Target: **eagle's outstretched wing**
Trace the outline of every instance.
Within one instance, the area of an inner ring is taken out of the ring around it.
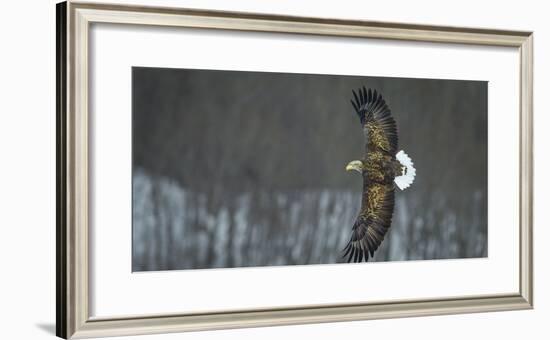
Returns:
[[[350,240],[344,249],[344,253],[343,258],[348,257],[347,262],[361,262],[364,257],[365,262],[374,255],[374,252],[378,249],[391,225],[394,203],[394,189],[393,184],[386,184],[370,183],[363,193],[363,201],[366,201],[366,205],[357,218],[354,224]]]
[[[374,91],[362,87],[358,92],[352,91],[354,98],[351,102],[363,126],[366,142],[366,153],[379,151],[390,154],[393,157],[397,153],[398,141],[397,129],[395,121],[391,115],[391,112],[381,95]]]

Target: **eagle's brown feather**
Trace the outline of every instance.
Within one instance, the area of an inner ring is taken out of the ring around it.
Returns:
[[[344,257],[348,256],[348,262],[360,262],[364,259],[366,261],[373,256],[375,251],[378,249],[391,225],[394,203],[394,190],[393,185],[381,184],[372,184],[363,195],[363,206],[360,213],[355,222],[352,231],[352,235],[344,251]]]
[[[374,150],[379,149],[390,153],[390,144],[388,139],[383,129],[380,124],[375,121],[368,121],[364,126],[365,131],[365,135],[368,136],[367,145],[367,150]]]

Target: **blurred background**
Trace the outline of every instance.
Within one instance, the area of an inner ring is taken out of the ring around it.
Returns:
[[[337,263],[343,261],[341,251],[349,240],[351,228],[359,210],[362,188],[361,175],[343,170],[349,161],[362,158],[364,153],[362,127],[350,104],[351,90],[364,85],[382,93],[398,125],[399,145],[412,159],[418,172],[413,186],[404,191],[397,190],[392,227],[372,261],[416,260],[487,257],[487,82],[419,79],[150,68],[134,67],[133,72],[133,244],[132,271]]]

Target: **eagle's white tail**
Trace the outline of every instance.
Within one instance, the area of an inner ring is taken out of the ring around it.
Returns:
[[[413,165],[413,163],[409,156],[402,150],[396,154],[396,159],[402,164],[403,168],[402,175],[395,178],[394,181],[398,187],[402,190],[408,188],[413,182],[416,174],[416,170]]]

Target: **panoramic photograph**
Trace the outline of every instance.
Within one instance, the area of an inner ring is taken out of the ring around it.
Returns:
[[[488,83],[484,81],[402,78],[263,72],[132,67],[132,268],[134,272],[149,271],[396,261],[477,258],[487,257],[487,173],[488,169],[487,116]]]

